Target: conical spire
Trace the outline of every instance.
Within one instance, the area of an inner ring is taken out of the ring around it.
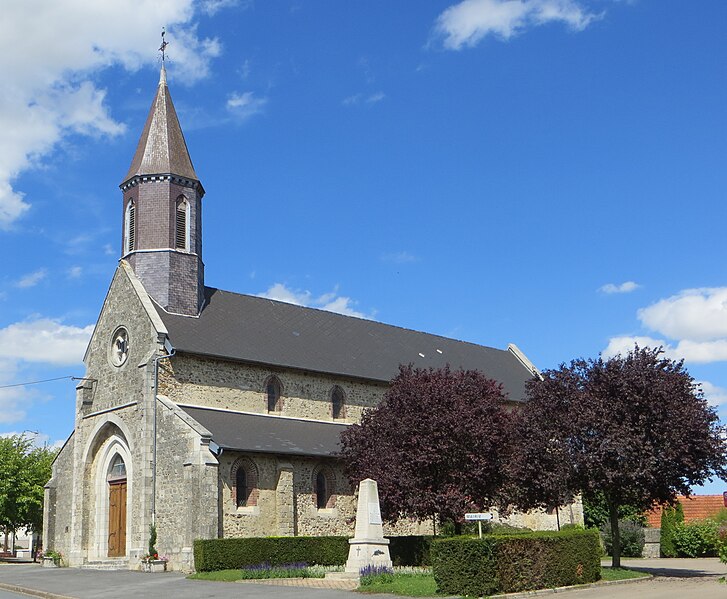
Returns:
[[[158,88],[149,113],[131,165],[124,182],[138,175],[149,175],[172,174],[198,181],[176,113],[166,81],[166,69],[162,63]]]

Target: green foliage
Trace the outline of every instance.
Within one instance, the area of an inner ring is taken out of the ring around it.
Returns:
[[[720,509],[716,514],[710,517],[710,519],[715,521],[718,524],[727,524],[727,507]]]
[[[584,513],[584,520],[586,528],[601,528],[609,522],[609,510],[607,501],[603,492],[599,491],[583,493],[582,498]],[[646,518],[638,506],[626,505],[621,505],[618,509],[619,520],[628,520],[636,522],[642,525],[646,525]]]
[[[151,557],[158,554],[156,549],[157,533],[155,524],[151,524],[149,530],[148,555]]]
[[[570,530],[558,532],[539,532],[515,535],[487,535],[483,539],[462,537],[434,540],[431,549],[433,572],[440,593],[447,594],[486,596],[497,592],[504,593],[555,587],[597,581],[600,577],[600,545],[597,532]]]
[[[718,555],[720,559],[723,563],[727,563],[727,522],[720,525],[718,530],[717,547]]]
[[[297,562],[322,565],[339,565],[345,563],[348,556],[349,545],[347,537],[301,537],[234,538],[199,540],[195,540],[194,549],[195,569],[200,572],[238,568],[259,564],[265,562],[275,565]]]
[[[718,541],[719,525],[710,519],[701,521],[688,523],[682,523],[675,526],[673,530],[673,545],[678,557],[713,557],[718,555],[718,549],[717,545]]]
[[[675,507],[667,506],[663,508],[661,519],[660,553],[662,557],[676,557],[677,553],[674,544],[673,536],[675,527],[684,522],[684,515],[681,503],[677,503]]]
[[[627,520],[620,521],[619,523],[621,554],[624,557],[641,557],[645,543],[645,536],[643,528],[639,523]],[[607,555],[612,555],[612,533],[610,524],[606,523],[601,527],[601,534]]]
[[[408,536],[390,537],[389,552],[394,566],[430,566],[430,548],[433,537],[429,536],[413,536]]]
[[[44,488],[51,476],[51,465],[57,452],[47,447],[33,447],[33,441],[24,435],[12,435],[12,436],[0,438],[0,526],[13,530],[24,528],[38,531],[42,529],[42,523]]]

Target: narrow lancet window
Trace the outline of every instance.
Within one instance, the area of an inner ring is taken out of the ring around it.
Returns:
[[[281,385],[277,377],[273,376],[268,381],[266,387],[267,400],[268,412],[279,412],[282,410],[281,393]]]

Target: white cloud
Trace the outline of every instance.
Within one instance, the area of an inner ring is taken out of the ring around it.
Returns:
[[[403,264],[416,262],[418,261],[418,257],[406,251],[401,251],[381,255],[381,259],[386,262],[391,262],[397,264]]]
[[[645,326],[666,336],[673,339],[688,339],[694,341],[704,341],[727,338],[727,287],[684,290],[678,294],[659,301],[638,311],[638,317]]]
[[[552,22],[560,22],[577,31],[583,30],[594,20],[601,16],[590,12],[576,0],[465,0],[448,8],[440,14],[435,23],[434,30],[436,35],[443,38],[444,47],[453,50],[459,50],[464,47],[473,47],[489,34],[506,40],[530,28]]]
[[[249,8],[253,6],[253,0],[202,0],[201,5],[203,11],[210,16],[212,16],[223,9],[239,6],[244,9]]]
[[[716,407],[727,404],[727,389],[715,385],[707,381],[697,381],[701,386],[705,398],[711,406]]]
[[[667,356],[693,363],[704,363],[727,361],[727,287],[688,289],[639,310],[636,315],[645,329],[658,333],[659,338],[648,336],[619,336],[611,338],[603,354],[605,358],[632,349],[635,342],[642,346],[663,346]]]
[[[254,92],[247,91],[241,94],[236,92],[230,95],[226,104],[228,111],[237,119],[241,121],[245,121],[257,114],[263,112],[264,108],[268,101],[267,97],[255,97]]]
[[[80,278],[83,272],[83,270],[81,266],[74,266],[70,268],[69,268],[67,272],[67,274],[68,278],[72,279],[76,279]]]
[[[641,286],[636,283],[632,281],[627,281],[620,284],[607,283],[598,289],[603,293],[610,294],[620,294],[629,293],[639,288]]]
[[[316,297],[309,291],[292,290],[280,283],[276,283],[266,291],[257,295],[262,297],[302,306],[312,307],[345,315],[361,318],[371,318],[360,311],[358,311],[353,308],[356,302],[349,297],[337,295],[335,291]]]
[[[342,104],[346,106],[351,106],[364,103],[367,104],[375,104],[385,99],[386,95],[382,90],[374,93],[366,95],[361,93],[358,93],[347,97],[342,100]]]
[[[193,21],[198,4],[193,0],[117,0],[113,2],[80,2],[76,0],[11,0],[3,3],[3,17],[0,21],[0,70],[3,74],[3,85],[0,91],[0,200],[0,228],[8,228],[29,210],[30,202],[23,192],[13,188],[13,183],[21,173],[37,165],[69,134],[94,135],[117,135],[125,129],[111,114],[105,101],[105,90],[97,88],[92,78],[96,72],[117,64],[130,71],[156,63],[161,24],[167,24],[169,33],[170,76],[177,74],[179,82],[192,83],[208,74],[210,61],[221,52],[218,40],[199,37]],[[58,28],[58,23],[72,23],[72,34],[65,33]]]
[[[23,289],[33,287],[47,277],[47,271],[44,267],[38,270],[27,274],[21,277],[15,284],[16,287]]]
[[[93,330],[93,325],[82,327],[62,324],[60,321],[46,318],[37,319],[11,324],[4,328],[0,329],[0,359],[17,361],[40,362],[58,365],[77,365],[81,363],[85,350]]]
[[[642,348],[648,347],[655,348],[662,346],[667,350],[666,343],[662,340],[644,336],[617,336],[611,338],[606,348],[601,352],[602,358],[607,359],[619,355],[625,355],[637,345]]]

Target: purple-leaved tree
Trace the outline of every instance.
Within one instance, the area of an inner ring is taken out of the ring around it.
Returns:
[[[637,348],[623,356],[592,360],[578,359],[557,369],[545,371],[542,380],[535,379],[528,384],[529,401],[523,405],[517,427],[521,445],[511,464],[512,494],[515,504],[522,509],[563,505],[580,492],[594,493],[602,492],[607,502],[613,541],[613,567],[620,567],[620,537],[618,527],[618,508],[625,505],[634,506],[646,511],[656,503],[674,502],[677,494],[688,495],[692,486],[701,484],[714,475],[725,476],[727,459],[722,427],[714,409],[707,404],[699,387],[681,362],[665,358],[661,349]]]
[[[506,475],[504,466],[511,451],[512,416],[505,408],[505,397],[499,384],[476,371],[453,370],[449,368],[424,370],[401,366],[399,373],[392,381],[381,404],[364,413],[360,425],[353,425],[342,434],[342,455],[347,465],[347,473],[352,484],[368,477],[378,482],[383,517],[391,523],[402,517],[410,517],[421,521],[436,516],[441,522],[452,521],[459,532],[465,511],[486,509],[498,503]]]

